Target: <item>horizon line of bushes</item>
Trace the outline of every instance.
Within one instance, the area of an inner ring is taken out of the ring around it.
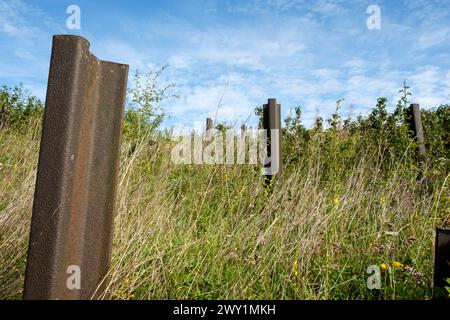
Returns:
[[[354,161],[361,155],[361,150],[377,152],[377,156],[389,161],[400,162],[413,166],[417,162],[414,155],[417,147],[414,140],[414,135],[410,127],[410,115],[409,111],[411,91],[405,83],[400,91],[401,96],[392,112],[387,111],[387,97],[379,98],[375,106],[367,116],[360,115],[355,118],[343,118],[339,113],[343,99],[337,100],[335,112],[327,119],[317,118],[313,127],[308,130],[303,123],[301,107],[293,108],[294,114],[289,116],[284,120],[283,135],[283,155],[286,164],[298,161],[313,144],[322,148],[332,163]],[[160,105],[161,101],[176,97],[171,91],[175,84],[159,85],[160,77],[166,66],[155,72],[149,72],[143,80],[140,73],[136,72],[134,79],[134,87],[128,90],[127,104],[125,112],[123,131],[125,138],[135,140],[149,134],[151,135],[159,133],[162,122],[168,117]],[[44,103],[19,84],[13,87],[1,86],[0,91],[0,128],[9,128],[19,133],[24,131],[32,124],[40,126],[44,112]],[[450,170],[450,103],[433,108],[421,110],[425,137],[428,167],[440,173],[448,174]],[[223,123],[218,123],[215,128],[222,131],[230,127]],[[262,106],[257,106],[254,111],[261,121]]]

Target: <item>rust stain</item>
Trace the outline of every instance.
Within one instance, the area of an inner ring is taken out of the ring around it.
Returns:
[[[117,178],[121,130],[129,66],[100,60],[89,52],[89,42],[80,36],[54,36],[45,111],[34,202],[25,283],[24,299],[90,299],[96,293],[102,293],[97,288],[106,275],[109,268],[112,237],[114,203]],[[81,290],[67,288],[67,268],[71,265],[80,266],[81,276]]]

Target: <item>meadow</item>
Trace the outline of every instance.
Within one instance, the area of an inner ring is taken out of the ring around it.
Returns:
[[[393,112],[388,112],[386,98],[380,98],[369,115],[355,119],[342,119],[339,110],[342,101],[337,102],[336,112],[328,119],[318,119],[314,127],[308,130],[302,123],[302,109],[296,107],[284,123],[283,134],[284,175],[282,179],[266,187],[259,165],[175,165],[171,160],[171,151],[176,142],[170,131],[158,129],[165,116],[156,106],[168,96],[171,86],[152,91],[145,84],[130,91],[123,132],[112,258],[108,286],[102,297],[110,299],[428,299],[432,298],[434,236],[436,226],[450,226],[450,105],[423,110],[427,155],[426,163],[418,164],[414,138],[408,126],[407,111],[412,96],[406,84],[401,91],[402,96]],[[21,299],[22,295],[43,109],[40,100],[4,86],[0,101],[10,109],[0,133],[0,299]],[[367,289],[367,268],[374,265],[380,267],[382,283],[380,291]],[[230,125],[218,123],[217,130],[228,130]],[[150,84],[158,79],[153,75]]]

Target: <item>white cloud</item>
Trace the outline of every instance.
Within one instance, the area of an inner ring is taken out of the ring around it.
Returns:
[[[425,33],[422,34],[419,39],[419,43],[418,43],[421,49],[427,49],[434,46],[438,45],[442,45],[448,43],[450,40],[450,28],[442,28],[444,29],[433,30],[429,30]]]
[[[118,38],[104,38],[91,44],[93,50],[95,55],[99,58],[103,60],[115,61],[128,64],[134,68],[132,69],[137,69],[141,70],[147,68],[149,62],[152,58],[148,52],[144,51],[139,51],[139,49],[135,47],[128,42]]]
[[[30,89],[32,93],[44,100],[45,96],[51,45],[51,36],[56,33],[60,33],[61,29],[55,21],[51,17],[34,4],[27,3],[20,0],[0,0],[0,80],[2,84],[15,85],[22,82],[26,88]]]
[[[417,69],[416,72],[408,77],[408,81],[410,81],[410,85],[414,91],[414,100],[418,102],[423,106],[427,108],[439,106],[441,104],[450,102],[449,99],[450,91],[449,80],[449,72],[446,72],[435,66],[425,66]]]
[[[39,22],[51,23],[51,19],[41,10],[39,8],[19,0],[8,0],[10,1],[0,0],[0,31],[4,33],[8,36],[23,42],[25,41],[33,43],[33,39],[37,39],[45,33],[41,25],[39,27]]]
[[[448,26],[448,5],[443,1],[406,0],[408,12],[400,17],[383,6],[383,29],[376,33],[368,31],[365,25],[367,1],[359,1],[352,7],[342,0],[253,0],[248,2],[236,2],[227,8],[227,19],[209,20],[207,25],[165,12],[155,14],[152,19],[133,19],[124,17],[120,23],[120,37],[116,35],[90,37],[94,53],[100,58],[130,64],[131,70],[138,69],[144,72],[167,63],[171,66],[166,75],[169,80],[176,82],[180,99],[169,101],[163,105],[172,115],[172,124],[191,123],[196,120],[203,121],[207,116],[214,117],[219,103],[218,120],[227,122],[242,121],[252,114],[255,106],[264,103],[268,97],[277,97],[286,116],[290,107],[305,106],[304,116],[310,124],[318,114],[326,117],[334,111],[336,99],[345,98],[344,112],[358,114],[375,105],[377,97],[385,96],[389,98],[392,107],[404,80],[413,88],[414,100],[427,106],[434,106],[449,100],[450,88],[449,62],[446,50],[430,55],[430,51],[448,47],[450,30]],[[25,80],[32,74],[40,74],[46,83],[48,57],[41,59],[50,47],[50,30],[57,30],[57,26],[47,27],[52,20],[35,6],[18,0],[8,1],[0,0],[0,31],[4,36],[0,43],[14,42],[13,49],[2,55],[10,60],[0,59],[1,76],[15,75]],[[213,3],[204,8],[212,18],[221,13],[221,6]],[[13,65],[9,61],[21,61]],[[35,84],[30,78],[30,86]],[[45,40],[46,48],[41,44]]]

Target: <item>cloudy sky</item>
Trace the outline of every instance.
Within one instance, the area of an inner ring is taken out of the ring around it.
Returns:
[[[276,97],[281,104],[284,118],[294,106],[302,106],[306,124],[310,125],[316,116],[329,116],[335,107],[335,100],[345,98],[342,111],[344,117],[367,113],[379,97],[388,97],[392,109],[404,80],[412,88],[414,101],[427,108],[450,102],[450,0],[315,0],[279,0],[217,1],[201,0],[159,1],[124,1],[0,0],[0,84],[13,85],[21,82],[34,94],[43,99],[45,95],[51,47],[51,36],[55,34],[76,34],[85,36],[91,43],[91,50],[98,58],[129,64],[132,71],[138,70],[145,72],[169,64],[169,69],[164,74],[164,81],[175,82],[177,86],[175,91],[181,98],[164,102],[163,107],[171,115],[165,126],[188,126],[209,116],[232,123],[241,123],[252,116],[254,107],[263,103],[270,97]],[[77,5],[81,10],[81,30],[69,30],[66,25],[69,5]],[[377,5],[381,11],[381,29],[368,30],[367,19],[372,15],[366,11],[370,5]]]

